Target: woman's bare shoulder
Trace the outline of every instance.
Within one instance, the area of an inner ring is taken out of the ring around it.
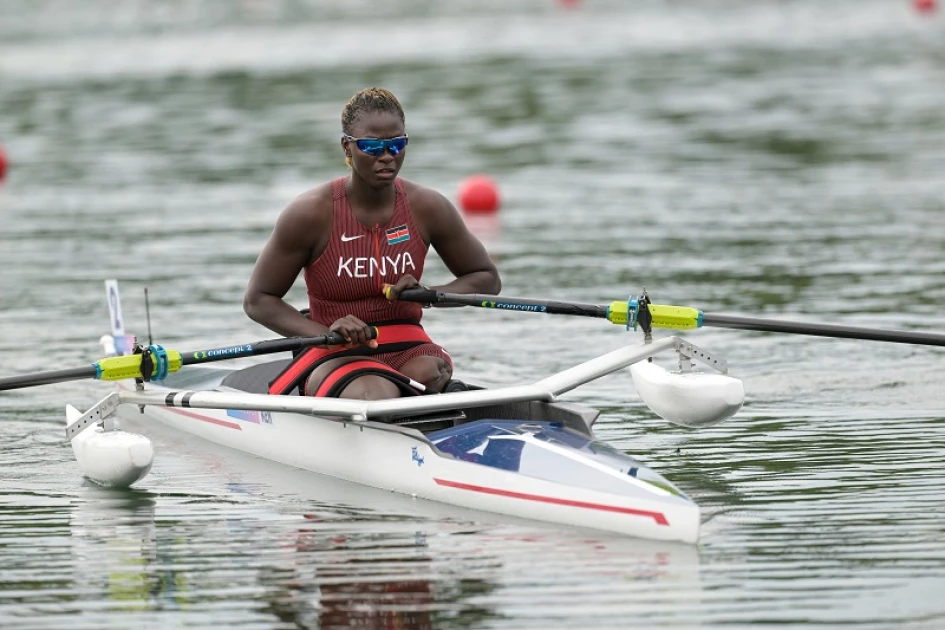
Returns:
[[[453,207],[451,202],[440,192],[432,188],[407,180],[401,179],[406,194],[411,203],[411,207],[416,211],[425,213],[430,211],[435,212],[443,210],[451,210]]]
[[[314,187],[296,196],[285,208],[280,215],[279,224],[289,224],[293,229],[297,229],[317,227],[327,222],[330,223],[333,207],[333,197],[330,183],[326,183]]]
[[[287,212],[305,214],[326,212],[326,208],[329,212],[333,206],[333,199],[331,183],[327,182],[316,186],[299,194],[289,203],[285,210]]]

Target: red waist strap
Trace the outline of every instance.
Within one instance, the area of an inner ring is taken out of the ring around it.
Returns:
[[[394,324],[378,326],[378,347],[374,349],[361,347],[351,349],[343,347],[328,348],[312,347],[304,351],[277,376],[269,385],[269,394],[290,394],[297,386],[303,394],[305,380],[317,366],[328,359],[343,356],[369,356],[380,353],[401,351],[432,341],[421,326],[413,324]]]

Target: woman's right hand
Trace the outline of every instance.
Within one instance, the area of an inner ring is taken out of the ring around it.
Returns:
[[[373,334],[373,328],[358,318],[350,314],[335,321],[329,328],[329,332],[336,332],[342,336],[345,340],[345,347],[350,348],[361,346],[365,346],[371,348],[378,348],[377,340],[372,338]]]

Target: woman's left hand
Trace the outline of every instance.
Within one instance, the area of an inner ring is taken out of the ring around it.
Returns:
[[[401,292],[406,289],[421,286],[418,280],[411,275],[407,274],[402,277],[393,285],[385,285],[384,290],[384,294],[388,300],[393,301],[397,300]]]

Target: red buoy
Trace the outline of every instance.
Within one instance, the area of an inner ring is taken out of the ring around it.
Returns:
[[[930,13],[934,12],[937,8],[937,0],[913,0],[913,6],[916,11],[920,13]]]
[[[497,211],[500,204],[498,188],[492,179],[484,175],[475,175],[469,177],[461,183],[458,196],[460,206],[465,211],[471,213],[493,213]]]
[[[6,174],[8,163],[7,157],[1,144],[0,147],[0,182],[4,179]]]

